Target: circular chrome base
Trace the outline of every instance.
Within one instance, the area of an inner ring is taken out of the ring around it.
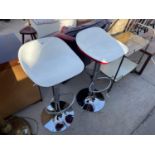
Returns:
[[[102,110],[105,104],[105,101],[104,96],[100,93],[93,93],[93,95],[89,95],[89,90],[90,89],[86,88],[84,89],[83,89],[78,93],[76,98],[78,103],[84,110],[92,112],[97,112],[101,110],[101,108]]]
[[[7,124],[6,128],[3,129],[3,133],[9,135],[30,135],[32,134],[32,130],[31,127],[27,121],[23,118],[14,116],[15,117],[10,118],[7,122]]]
[[[73,123],[74,116],[74,112],[72,108],[73,107],[71,107],[65,111],[61,113],[60,111],[56,111],[53,105],[53,107],[52,108],[52,104],[54,105],[54,103],[52,103],[48,107],[44,109],[41,116],[42,122],[45,128],[52,132],[60,132],[64,131],[71,126],[72,121]],[[64,108],[68,107],[68,104],[66,102],[62,101],[60,101],[60,106],[61,110],[66,109]]]
[[[61,111],[56,109],[59,107],[54,107],[57,105],[53,102],[52,102],[45,108],[47,109],[45,109],[48,114],[58,114],[63,110],[65,109],[70,105],[68,104],[67,103],[63,101],[59,101],[59,103]]]

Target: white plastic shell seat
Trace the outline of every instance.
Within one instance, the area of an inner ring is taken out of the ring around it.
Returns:
[[[79,32],[76,37],[76,41],[80,49],[90,58],[100,63],[105,64],[113,61],[121,57],[127,53],[128,52],[128,48],[123,44],[115,39],[102,29],[98,27],[92,27]]]
[[[80,106],[85,110],[93,112],[97,112],[104,108],[105,103],[105,99],[102,93],[100,93],[110,88],[111,84],[111,79],[108,77],[100,77],[100,79],[108,79],[109,83],[105,88],[101,90],[97,90],[95,87],[95,83],[99,78],[97,77],[100,69],[100,65],[103,64],[107,64],[120,58],[128,52],[128,48],[123,44],[115,39],[102,29],[98,27],[93,27],[86,29],[79,32],[76,37],[76,42],[78,46],[85,55],[96,62],[95,63],[93,74],[92,77],[92,81],[88,88],[86,88],[80,91],[77,95],[77,101]]]
[[[19,61],[22,67],[31,80],[39,86],[48,87],[56,85],[77,75],[81,73],[82,72],[84,68],[84,64],[83,63],[80,59],[71,49],[65,42],[58,38],[54,37],[46,37],[48,38],[44,38],[29,42],[23,45],[20,49],[18,55]]]

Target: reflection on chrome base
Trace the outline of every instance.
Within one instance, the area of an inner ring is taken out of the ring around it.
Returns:
[[[60,111],[57,110],[55,110],[55,108],[51,106],[52,104],[43,110],[42,115],[42,122],[45,128],[52,132],[60,132],[64,131],[71,126],[72,121],[73,123],[74,116],[74,112],[71,106],[68,110],[63,111],[63,108],[64,109],[66,108],[68,104],[62,101],[60,101],[60,107],[61,109]],[[62,112],[61,111],[62,109],[62,111],[64,112]]]
[[[92,112],[97,112],[101,110],[101,108],[102,110],[105,104],[105,101],[104,96],[100,93],[92,93],[91,96],[88,88],[86,88],[82,90],[78,93],[77,97],[77,101],[78,103],[84,110]]]

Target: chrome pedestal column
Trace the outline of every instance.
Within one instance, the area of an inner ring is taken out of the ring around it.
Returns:
[[[59,89],[56,85],[55,87],[52,87],[53,95],[53,99],[49,106],[46,107],[43,111],[41,116],[42,118],[42,122],[45,128],[52,132],[61,132],[65,130],[70,127],[72,122],[73,122],[74,116],[74,112],[72,108],[72,104],[73,104],[75,99],[73,98],[72,102],[70,104],[64,101],[60,101],[60,98]]]

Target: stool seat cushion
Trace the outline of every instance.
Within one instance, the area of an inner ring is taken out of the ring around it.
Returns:
[[[29,42],[23,45],[20,49],[18,55],[21,65],[26,73],[34,83],[38,84],[39,86],[48,87],[53,86],[71,78],[77,75],[83,71],[84,67],[84,65],[80,59],[71,49],[65,42],[58,38],[54,37],[46,37],[48,38],[44,38]]]
[[[128,48],[123,44],[115,39],[102,29],[98,27],[93,27],[86,29],[79,32],[76,37],[76,41],[80,49],[90,58],[98,62],[105,64],[113,61],[121,57],[127,53],[128,52]]]

